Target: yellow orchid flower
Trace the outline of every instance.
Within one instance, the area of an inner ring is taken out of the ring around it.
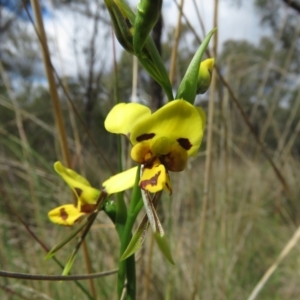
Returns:
[[[105,128],[111,132],[125,135],[129,138],[132,145],[131,154],[131,158],[141,165],[139,187],[141,188],[141,192],[146,214],[121,258],[124,259],[130,256],[140,248],[143,241],[142,236],[150,223],[156,241],[161,251],[170,262],[174,263],[172,257],[164,232],[163,228],[156,212],[156,205],[162,190],[166,190],[171,195],[172,189],[168,171],[180,172],[185,168],[187,163],[188,157],[196,154],[200,146],[206,121],[205,114],[201,108],[197,108],[188,102],[182,99],[178,99],[170,102],[152,114],[151,115],[150,109],[140,104],[134,103],[125,104],[123,103],[117,104],[108,115],[105,121]]]
[[[54,223],[62,225],[71,226],[83,216],[91,213],[96,209],[101,193],[105,193],[107,195],[120,192],[133,187],[137,170],[137,167],[135,167],[111,177],[103,183],[102,191],[91,187],[90,183],[83,177],[71,169],[64,167],[61,162],[57,161],[54,165],[55,170],[69,186],[73,191],[77,198],[77,205],[69,204],[63,205],[51,210],[48,214],[49,219]]]
[[[183,99],[179,99],[170,102],[152,114],[150,113],[150,109],[141,104],[131,103],[127,104],[121,103],[115,106],[108,115],[105,121],[105,126],[108,131],[115,133],[124,134],[129,137],[133,147],[131,151],[131,156],[133,160],[143,165],[143,168],[139,184],[142,189],[154,193],[166,189],[170,195],[172,191],[168,171],[176,172],[181,171],[185,168],[188,157],[196,154],[200,146],[205,125],[205,114],[201,108],[197,108]]]

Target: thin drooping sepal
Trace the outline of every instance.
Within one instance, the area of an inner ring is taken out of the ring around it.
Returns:
[[[151,200],[149,199],[151,202],[149,209],[150,213],[153,217],[154,224],[153,224],[152,228],[154,236],[159,248],[163,255],[167,258],[170,263],[174,264],[174,261],[168,243],[161,225],[156,213],[155,208],[157,204],[160,197],[161,193],[157,193]],[[143,244],[146,232],[149,226],[148,213],[143,218],[137,229],[134,234],[128,246],[122,255],[121,260],[128,258],[141,248],[142,244]],[[153,228],[159,228],[159,230],[153,230]],[[158,223],[154,220],[158,220],[159,224]],[[149,194],[145,193],[149,196]],[[143,191],[142,194],[143,196]]]
[[[142,189],[141,191],[144,204],[144,208],[145,208],[148,219],[149,222],[153,232],[159,232],[160,235],[164,235],[163,227],[162,226],[159,219],[158,215],[157,215],[155,206],[152,199],[151,198],[150,193]],[[159,192],[155,194],[157,198],[160,198],[162,192]]]
[[[207,47],[212,36],[217,29],[215,27],[214,29],[210,31],[208,35],[205,38],[195,54],[182,80],[178,89],[177,94],[175,99],[179,99],[181,98],[193,104],[197,93],[197,87],[199,68],[202,58],[203,55]]]
[[[170,263],[174,264],[174,262],[171,253],[170,248],[166,239],[164,231],[161,223],[156,212],[156,206],[160,197],[162,193],[162,192],[155,193],[153,199],[147,191],[141,190],[143,199],[144,205],[148,219],[149,222],[153,232],[155,239],[163,255],[168,259]]]

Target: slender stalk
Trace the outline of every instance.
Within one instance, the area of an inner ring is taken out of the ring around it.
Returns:
[[[132,228],[137,216],[138,212],[134,211],[135,206],[140,198],[138,195],[139,186],[138,188],[139,172],[138,168],[137,178],[135,183],[135,187],[133,192],[128,211],[127,210],[123,195],[123,193],[117,193],[117,206],[116,227],[121,242],[120,251],[120,258],[128,246],[130,241],[131,237]],[[126,295],[126,299],[130,300],[134,300],[136,295],[136,278],[135,263],[134,254],[132,256],[123,261],[119,261],[118,284],[117,288],[118,292],[118,298],[123,300],[123,294],[126,280],[124,279],[127,277]],[[113,54],[114,62],[115,84],[114,94],[115,98],[115,103],[119,102],[118,86],[117,65],[115,46],[115,41],[113,32],[112,30]],[[119,136],[117,141],[118,149],[118,169],[120,173],[123,169],[122,160],[122,156],[121,137]]]
[[[137,94],[138,76],[138,58],[135,56],[133,56],[133,68],[132,85],[132,91],[131,102],[138,102]]]
[[[230,118],[229,113],[229,105],[228,107],[229,95],[227,89],[224,93],[223,99],[220,102],[220,116],[222,128],[221,129],[220,147],[221,155],[221,163],[223,167],[223,172],[224,196],[223,207],[221,215],[221,229],[222,237],[224,246],[226,242],[227,230],[226,226],[227,214],[227,208],[229,196],[228,193],[229,185],[228,181],[229,175],[229,146],[228,148],[229,142],[229,122]],[[232,61],[231,58],[228,62],[228,70],[226,80],[229,81],[231,74],[231,65]]]
[[[67,141],[67,137],[64,124],[61,106],[60,107],[60,102],[52,69],[52,65],[51,61],[50,54],[47,43],[47,39],[44,27],[42,18],[40,5],[38,0],[31,0],[31,4],[33,8],[35,19],[35,23],[38,36],[40,42],[43,59],[44,66],[48,82],[49,88],[49,92],[51,97],[54,110],[55,119],[56,125],[58,132],[60,144],[64,161],[67,166],[71,168],[71,163],[70,154]],[[91,293],[96,300],[96,293],[94,285],[93,280],[89,280],[90,287]],[[89,255],[85,246],[84,249],[84,253],[86,264],[90,261]],[[88,264],[86,265],[88,272],[91,270],[91,265]],[[76,199],[73,201],[76,202]]]
[[[211,168],[212,160],[213,136],[213,125],[214,109],[214,105],[216,85],[216,74],[217,73],[213,72],[210,90],[209,104],[208,113],[207,140],[206,159],[205,163],[204,186],[203,199],[202,205],[200,225],[199,232],[199,241],[195,266],[194,285],[194,289],[191,297],[193,300],[196,296],[198,291],[199,273],[200,267],[202,260],[202,251],[204,239],[205,226],[206,220],[207,206],[209,197],[210,187],[210,183],[212,172]],[[213,27],[216,28],[217,26],[218,12],[218,0],[215,0],[214,13],[214,23]],[[215,58],[217,54],[217,41],[218,36],[217,31],[213,37],[213,54]]]
[[[52,64],[52,69],[56,79],[59,85],[62,89],[67,99],[73,110],[76,117],[79,121],[84,129],[84,130],[87,135],[103,161],[109,170],[112,174],[114,173],[110,163],[109,162],[102,151],[100,149],[97,144],[95,139],[92,135],[90,131],[85,123],[76,107],[67,90],[66,87],[53,66]],[[25,0],[22,0],[24,9],[25,9],[28,18],[34,27],[35,32],[36,32],[38,37],[40,38],[37,29],[34,24],[34,22],[30,14],[26,5]],[[41,124],[42,124],[42,122],[34,117],[35,116],[31,116],[36,120]],[[52,128],[49,130],[48,128],[48,131],[52,132]],[[47,125],[43,125],[48,127],[50,127]]]
[[[40,4],[38,0],[31,0],[31,4],[33,8],[35,19],[35,23],[36,27],[39,37],[43,59],[44,66],[48,82],[49,88],[49,92],[51,97],[54,110],[56,125],[59,135],[59,139],[63,157],[65,164],[69,167],[71,167],[70,155],[67,143],[67,137],[63,120],[62,110],[61,109],[60,102],[55,82],[54,75],[52,71],[52,67],[49,50],[48,48],[47,39],[44,27],[41,13]]]
[[[89,253],[86,240],[84,240],[82,244],[82,246],[86,268],[88,274],[93,273],[92,265],[91,260]],[[89,281],[89,285],[92,296],[93,294],[94,300],[98,299],[97,298],[97,295],[95,287],[94,282],[91,278]]]
[[[114,270],[100,272],[98,273],[87,274],[71,275],[66,276],[64,275],[55,275],[33,274],[23,273],[4,271],[5,270],[0,270],[0,277],[19,279],[26,280],[32,280],[37,281],[35,280],[44,281],[68,281],[83,280],[87,280],[93,278],[98,278],[107,276],[115,274],[118,272],[118,269],[112,269]]]
[[[138,185],[139,180],[140,166],[137,171],[136,179],[129,207],[127,212],[127,216],[125,225],[120,235],[119,233],[121,243],[120,250],[120,257],[122,256],[128,245],[132,236],[132,230],[133,226],[138,214],[142,207],[139,203],[141,198],[140,189]],[[125,283],[125,279],[127,276],[127,294],[126,299],[130,300],[134,300],[136,295],[136,278],[135,263],[134,254],[125,260],[119,262],[118,283],[118,298],[122,299],[123,292]]]
[[[193,2],[197,16],[199,22],[201,27],[203,37],[204,36],[206,36],[206,32],[203,20],[200,15],[199,9],[197,4],[196,1],[197,0],[193,0]]]
[[[177,26],[175,32],[175,37],[172,54],[171,57],[170,71],[169,76],[171,85],[173,85],[175,75],[176,65],[177,53],[180,36],[181,26],[182,9],[183,9],[184,0],[181,0],[178,11],[179,11],[178,16]]]

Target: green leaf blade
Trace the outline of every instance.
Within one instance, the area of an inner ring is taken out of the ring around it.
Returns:
[[[217,28],[212,29],[205,38],[195,54],[182,80],[179,87],[177,92],[176,99],[183,99],[187,101],[192,104],[193,104],[197,93],[197,84],[198,78],[199,68],[202,58],[203,55],[209,43],[212,36],[217,29]]]

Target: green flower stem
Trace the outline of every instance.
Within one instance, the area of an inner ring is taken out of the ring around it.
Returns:
[[[125,280],[125,275],[127,278],[127,295],[126,299],[134,300],[135,298],[136,283],[135,282],[135,261],[134,254],[125,260],[119,261],[118,284],[118,296],[120,300],[124,286]],[[128,214],[127,220],[121,237],[120,258],[128,246],[132,236],[132,229],[137,217],[139,210],[136,209],[133,214]],[[139,205],[140,209],[143,207]]]
[[[127,247],[131,239],[132,235],[132,229],[138,214],[143,206],[142,203],[140,189],[138,185],[139,182],[140,166],[137,171],[136,179],[129,207],[127,212],[127,216],[125,225],[123,228],[122,232],[118,232],[121,241],[120,252],[120,259]],[[126,300],[134,300],[136,295],[136,282],[135,265],[135,261],[134,254],[125,260],[119,261],[118,283],[118,298],[120,299],[124,288],[125,278],[127,278],[127,293]]]
[[[118,270],[119,268],[118,277],[118,297],[120,300],[124,288],[125,278],[127,274],[127,295],[126,299],[135,300],[135,262],[134,255],[130,256],[127,260],[119,261]],[[132,235],[131,234],[132,228],[136,218],[136,216],[130,215],[127,219],[121,238],[120,257],[121,257],[130,241]]]

